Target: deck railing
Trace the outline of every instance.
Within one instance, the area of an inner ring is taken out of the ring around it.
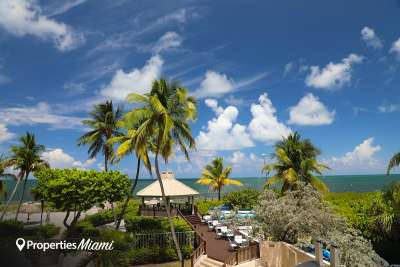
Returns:
[[[136,234],[132,235],[134,242],[133,247],[138,249],[141,248],[145,248],[157,246],[160,247],[169,247],[173,246],[173,241],[171,232],[164,233],[156,233],[140,234]],[[175,233],[177,237],[179,245],[188,245],[192,246],[194,242],[195,238],[195,231],[188,231],[186,232],[177,232]]]
[[[242,263],[256,259],[260,257],[260,252],[259,245],[257,242],[246,247],[240,248],[235,251],[229,258],[225,260],[224,265],[225,267],[237,265]]]
[[[206,241],[202,236],[202,235],[195,226],[190,223],[182,213],[179,209],[177,211],[179,216],[185,220],[191,227],[194,230],[195,234],[195,248],[191,255],[191,266],[194,267],[194,265],[197,261],[202,255],[206,254]],[[197,216],[197,208],[198,207],[194,206],[195,213]]]

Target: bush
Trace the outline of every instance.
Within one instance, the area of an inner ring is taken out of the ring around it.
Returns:
[[[33,227],[31,228],[26,228],[23,230],[24,234],[23,235],[32,239],[47,239],[55,236],[60,232],[60,228],[56,226],[53,224],[45,224],[45,225]]]
[[[3,239],[9,238],[7,237],[13,238],[17,236],[21,236],[23,232],[23,228],[24,228],[23,222],[19,221],[11,220],[5,220],[0,222],[0,237],[1,239],[5,238]]]
[[[260,192],[254,189],[250,188],[245,188],[245,189],[237,191],[233,191],[228,193],[224,195],[223,200],[225,204],[230,206],[231,208],[236,207],[240,209],[253,209],[256,205],[258,201],[259,195],[260,197]]]
[[[167,218],[161,217],[134,216],[128,215],[130,216],[126,216],[125,221],[127,231],[135,233],[157,233],[170,232],[170,227]],[[174,217],[173,220],[175,227],[176,232],[180,232],[191,231],[191,228],[183,219]]]
[[[225,203],[221,200],[213,200],[205,199],[203,200],[198,200],[196,201],[196,205],[198,209],[198,210],[202,215],[207,214],[209,210],[213,207],[219,206]]]
[[[110,223],[114,221],[114,218],[112,213],[111,210],[104,210],[106,211],[101,211],[92,215],[86,216],[85,221],[89,221],[92,225],[97,226],[98,226]]]
[[[72,236],[78,236],[82,238],[89,238],[98,237],[100,233],[98,229],[92,224],[88,221],[81,221],[77,223],[73,229],[72,228],[68,234],[67,232],[67,236],[71,237]]]

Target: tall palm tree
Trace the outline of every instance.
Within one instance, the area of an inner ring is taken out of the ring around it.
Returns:
[[[113,156],[113,148],[112,144],[108,143],[107,144],[107,140],[115,136],[118,136],[120,133],[117,126],[117,122],[121,119],[123,113],[121,107],[114,108],[112,101],[107,101],[104,103],[96,104],[93,110],[89,114],[91,118],[81,122],[86,126],[90,128],[90,130],[78,139],[78,145],[89,145],[88,153],[90,158],[94,158],[101,152],[104,156],[104,167],[105,171],[108,171],[108,164],[111,160]]]
[[[94,158],[101,152],[104,156],[104,170],[108,172],[108,165],[114,157],[113,144],[106,142],[111,138],[120,135],[117,123],[121,118],[123,113],[121,107],[114,108],[112,101],[107,101],[104,103],[96,104],[90,114],[91,119],[83,120],[82,123],[90,128],[90,130],[78,139],[78,145],[89,145],[88,153],[90,158]],[[115,222],[117,221],[114,210],[114,205],[111,201],[111,209]]]
[[[223,158],[217,156],[211,163],[206,165],[206,166],[202,172],[202,176],[198,179],[197,183],[204,185],[210,186],[214,191],[218,192],[218,200],[222,199],[221,198],[221,191],[224,185],[234,185],[241,186],[242,184],[241,182],[230,178],[229,179],[232,169],[231,165],[224,168],[223,163]]]
[[[17,180],[17,178],[15,174],[9,173],[6,172],[6,169],[4,165],[6,158],[2,153],[0,156],[0,192],[3,193],[3,194],[6,199],[6,194],[7,190],[6,185],[6,180],[11,178],[12,179]]]
[[[164,188],[159,169],[159,159],[160,155],[166,163],[173,153],[173,148],[176,144],[184,154],[187,160],[189,160],[188,148],[195,149],[195,142],[190,129],[189,122],[196,119],[197,115],[196,100],[192,97],[188,96],[185,88],[180,87],[178,83],[161,79],[153,82],[151,90],[149,94],[142,95],[133,93],[128,96],[127,101],[141,105],[126,115],[132,124],[138,125],[135,136],[135,152],[141,155],[148,150],[149,142],[153,142],[154,154],[154,163],[156,175],[159,182],[163,201],[166,206],[166,210],[174,243],[176,248],[179,260],[183,262],[182,254],[176,236],[174,226],[170,212],[170,207],[166,197]]]
[[[120,226],[123,217],[125,213],[130,199],[136,187],[139,178],[141,161],[143,161],[148,170],[151,172],[151,164],[146,150],[142,152],[145,153],[141,155],[136,152],[135,151],[136,136],[137,130],[137,126],[130,124],[128,119],[124,118],[124,119],[118,122],[118,127],[125,130],[120,136],[114,137],[108,140],[108,142],[113,144],[118,143],[120,144],[116,150],[115,160],[119,161],[122,157],[126,156],[135,152],[135,154],[137,162],[136,165],[136,172],[135,179],[131,187],[130,191],[127,195],[125,201],[122,206],[121,211],[117,218],[115,229],[118,230]]]
[[[393,155],[394,156],[390,159],[387,169],[387,175],[389,175],[392,169],[400,165],[400,152]]]
[[[329,169],[329,167],[318,162],[316,158],[320,153],[319,149],[314,146],[309,139],[301,139],[301,136],[296,132],[295,132],[275,144],[275,150],[273,157],[277,161],[271,164],[267,164],[263,167],[263,171],[268,173],[274,171],[274,175],[268,179],[267,184],[269,185],[278,183],[282,183],[282,192],[296,188],[299,182],[305,182],[306,184],[310,184],[316,189],[322,192],[329,191],[328,187],[320,179],[313,174],[315,173],[321,175],[323,170]]]
[[[7,209],[15,194],[17,188],[23,179],[23,185],[18,205],[17,211],[15,216],[15,220],[19,219],[18,218],[19,212],[25,192],[28,176],[32,173],[40,169],[49,167],[49,165],[46,161],[41,158],[41,154],[45,151],[45,147],[36,143],[35,134],[27,133],[19,138],[20,145],[15,146],[11,146],[10,151],[10,157],[4,161],[4,167],[12,167],[16,170],[18,170],[18,177],[16,186],[11,194],[1,217],[0,220],[2,220]]]

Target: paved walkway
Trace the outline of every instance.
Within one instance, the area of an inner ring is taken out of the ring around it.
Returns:
[[[208,226],[203,224],[200,224],[196,227],[202,235],[203,237],[206,241],[206,246],[207,256],[218,261],[223,262],[227,259],[232,255],[235,253],[231,251],[229,251],[229,242],[225,239],[224,238],[218,239],[216,233],[213,231],[208,231]]]

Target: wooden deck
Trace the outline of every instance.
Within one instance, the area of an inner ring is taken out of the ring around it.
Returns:
[[[207,256],[218,261],[223,262],[227,259],[231,257],[234,253],[233,251],[229,251],[229,243],[227,240],[223,239],[217,239],[217,234],[213,231],[208,231],[208,226],[203,224],[198,224],[200,225],[196,225],[196,228],[201,234],[206,241],[206,248]]]

